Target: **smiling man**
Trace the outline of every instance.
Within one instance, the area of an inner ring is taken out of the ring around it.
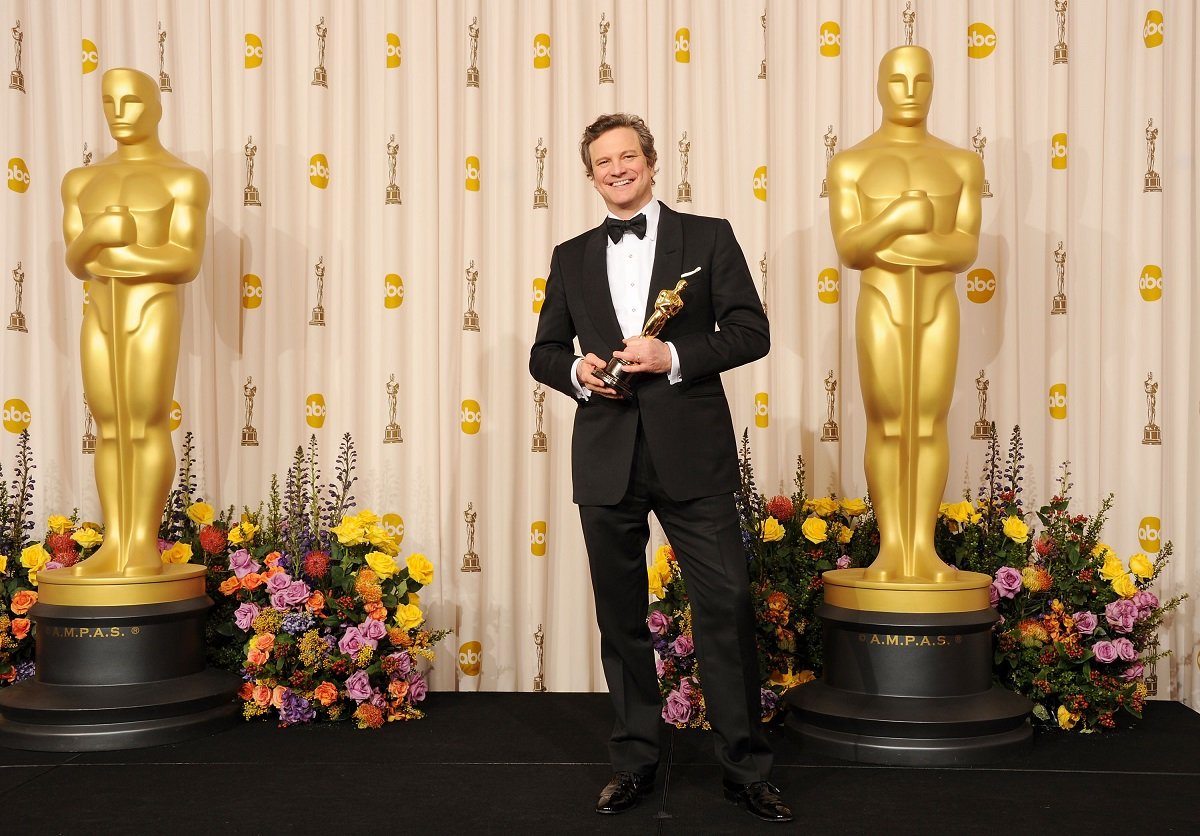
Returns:
[[[646,548],[652,511],[668,536],[683,572],[692,608],[695,649],[727,798],[767,821],[791,821],[791,813],[767,779],[773,758],[761,726],[759,680],[747,565],[733,496],[739,485],[735,434],[719,373],[763,357],[769,350],[769,328],[747,264],[727,220],[678,214],[653,198],[656,155],[653,136],[640,118],[626,114],[603,115],[585,129],[580,148],[585,171],[609,211],[602,224],[555,247],[530,363],[533,378],[572,397],[577,405],[572,442],[573,499],[578,505],[588,554],[601,639],[602,662],[617,718],[609,745],[614,774],[596,804],[597,813],[623,813],[652,791],[658,765],[662,706],[647,618]],[[687,283],[656,336],[644,336],[644,323],[683,278]],[[623,361],[631,397],[621,393],[596,376],[614,357]]]

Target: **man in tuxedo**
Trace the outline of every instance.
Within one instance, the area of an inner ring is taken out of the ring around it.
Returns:
[[[735,433],[719,373],[763,357],[769,351],[769,327],[744,257],[727,220],[679,214],[652,198],[656,156],[653,137],[641,118],[626,114],[603,115],[585,130],[580,148],[586,173],[609,210],[605,223],[555,247],[530,363],[533,378],[574,398],[577,404],[572,443],[573,497],[579,508],[590,565],[604,669],[616,715],[609,749],[615,774],[599,796],[597,813],[619,813],[631,808],[652,789],[658,764],[662,706],[647,619],[648,594],[645,552],[649,536],[648,514],[654,511],[678,557],[692,605],[695,648],[726,797],[768,821],[791,821],[791,813],[767,779],[773,758],[760,721],[760,690],[747,564],[734,499],[739,480]],[[654,338],[641,335],[660,291],[674,288],[683,279],[682,306]],[[612,356],[625,362],[633,394],[626,398],[592,373],[604,369]]]

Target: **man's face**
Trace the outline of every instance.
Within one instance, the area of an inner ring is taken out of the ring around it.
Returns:
[[[902,47],[893,50],[884,57],[879,70],[878,93],[885,121],[907,126],[914,126],[924,121],[929,111],[933,89],[933,69],[929,53],[918,47]]]
[[[146,85],[146,77],[126,70],[117,69],[105,73],[102,83],[103,105],[106,119],[109,125],[111,134],[119,143],[133,144],[154,136],[161,112],[156,93],[152,85]]]
[[[610,212],[626,220],[649,202],[652,195],[653,164],[643,154],[637,133],[632,128],[618,127],[603,133],[592,142],[589,148],[594,186],[605,202]]]

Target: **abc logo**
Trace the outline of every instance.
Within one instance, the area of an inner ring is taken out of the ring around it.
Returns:
[[[388,309],[395,309],[400,307],[404,300],[404,288],[402,278],[397,274],[390,273],[385,276],[384,308]]]
[[[1067,133],[1057,133],[1052,136],[1051,143],[1051,151],[1050,162],[1052,169],[1067,169]]]
[[[26,403],[19,399],[10,399],[4,403],[1,414],[4,428],[11,433],[18,434],[30,427],[32,416]]]
[[[550,46],[550,38],[548,34],[542,33],[534,35],[533,44],[533,67],[536,69],[545,69],[549,68],[551,63]]]
[[[765,165],[757,168],[754,173],[752,184],[754,196],[758,199],[765,202],[767,199],[767,169]]]
[[[85,74],[91,73],[97,69],[99,60],[97,47],[91,40],[84,38],[82,41],[82,73]]]
[[[537,277],[532,280],[532,309],[533,313],[540,313],[545,299],[546,283],[546,278]]]
[[[264,54],[262,39],[254,33],[246,33],[244,50],[245,54],[244,59],[244,68],[251,69],[262,66]]]
[[[760,392],[755,394],[754,402],[755,404],[755,423],[757,427],[762,428],[768,427],[769,419],[768,392]]]
[[[461,428],[463,433],[468,434],[477,434],[480,429],[482,417],[481,405],[475,400],[467,399],[462,401],[461,410]]]
[[[821,24],[819,34],[819,53],[825,57],[835,57],[841,54],[841,32],[839,23],[835,21],[826,21]]]
[[[169,415],[170,425],[171,431],[175,431],[181,426],[183,415],[181,405],[173,399]]]
[[[1147,13],[1142,33],[1144,42],[1147,48],[1153,48],[1159,46],[1163,43],[1165,31],[1165,26],[1162,11],[1151,9]]]
[[[477,156],[468,156],[465,161],[465,188],[469,191],[479,191],[480,187],[480,162]]]
[[[469,641],[460,646],[458,657],[458,664],[461,671],[468,676],[475,676],[479,675],[481,667],[481,644],[476,641]]]
[[[975,303],[982,304],[991,300],[996,290],[997,282],[995,275],[989,270],[985,268],[977,268],[968,273],[966,283],[966,292],[968,300]]]
[[[389,536],[395,538],[397,543],[402,542],[404,535],[404,522],[401,516],[397,514],[384,514],[381,520],[381,525]]]
[[[327,414],[325,399],[322,393],[314,393],[307,396],[305,407],[305,418],[308,425],[313,428],[322,428]]]
[[[539,520],[532,523],[530,536],[531,550],[532,555],[539,557],[545,556],[547,551],[547,522]]]
[[[27,167],[24,161],[20,158],[13,157],[9,161],[7,171],[7,182],[10,190],[20,193],[24,193],[28,188],[30,184],[30,175]]]
[[[1163,285],[1162,272],[1160,266],[1149,264],[1144,266],[1138,281],[1139,291],[1143,300],[1150,302],[1160,300],[1162,296]]]
[[[1157,553],[1160,549],[1160,532],[1161,522],[1159,517],[1144,517],[1139,524],[1138,531],[1138,537],[1141,548],[1148,553]]]
[[[255,309],[261,306],[263,299],[263,290],[261,278],[254,274],[245,274],[242,278],[242,288],[241,297],[242,307],[246,309]]]
[[[398,35],[389,31],[386,35],[387,44],[386,61],[386,65],[389,69],[401,67],[401,43]]]
[[[675,60],[679,63],[690,63],[690,30],[685,27],[677,30],[674,37]]]
[[[1050,386],[1048,403],[1050,416],[1054,419],[1059,420],[1065,419],[1067,415],[1067,390],[1065,384],[1060,383]]]
[[[994,52],[997,40],[995,31],[987,24],[980,22],[976,22],[968,25],[967,38],[967,53],[970,58],[979,59],[986,58]]]
[[[309,180],[312,185],[321,189],[327,189],[331,175],[331,170],[327,159],[324,154],[316,154],[311,157],[309,167]]]
[[[840,298],[840,278],[839,271],[835,268],[825,268],[818,273],[817,284],[817,294],[819,301],[828,304],[837,304]]]

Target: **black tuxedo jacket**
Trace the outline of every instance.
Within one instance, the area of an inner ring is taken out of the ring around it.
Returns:
[[[639,422],[648,444],[659,480],[670,497],[678,501],[733,492],[740,486],[735,436],[720,373],[767,355],[770,343],[768,323],[744,257],[727,220],[681,214],[660,203],[660,215],[646,317],[652,313],[658,293],[685,277],[689,285],[682,291],[683,309],[667,322],[657,338],[674,343],[679,357],[682,382],[671,386],[665,373],[634,376],[635,400],[618,401],[593,394],[588,400],[577,399],[571,380],[575,337],[583,353],[591,352],[604,359],[624,346],[607,279],[605,223],[555,247],[529,366],[533,378],[572,397],[578,404],[572,439],[573,500],[580,505],[613,505],[621,501],[627,488]]]

